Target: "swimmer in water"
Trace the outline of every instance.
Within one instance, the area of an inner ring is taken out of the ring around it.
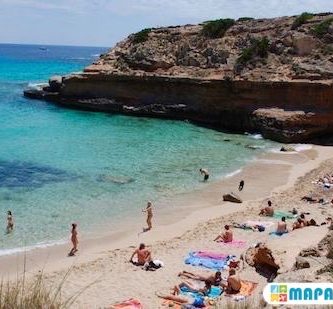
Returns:
[[[14,227],[14,223],[13,216],[11,211],[8,211],[7,214],[7,233],[9,233],[13,231]]]

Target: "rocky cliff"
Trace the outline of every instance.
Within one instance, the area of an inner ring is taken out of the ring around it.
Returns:
[[[163,28],[145,29],[129,36],[85,69],[83,73],[51,79],[48,87],[41,90],[26,90],[25,95],[29,97],[50,100],[70,107],[176,119],[187,119],[213,127],[237,131],[252,131],[261,132],[266,137],[285,142],[307,141],[317,136],[333,133],[333,14],[313,14],[305,13],[299,16],[270,19],[257,19],[243,18],[238,20],[224,19],[206,22],[199,25],[189,25]]]

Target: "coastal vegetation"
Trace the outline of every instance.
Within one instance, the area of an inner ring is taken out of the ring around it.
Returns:
[[[236,21],[240,22],[254,20],[254,18],[250,17],[241,17]]]
[[[134,34],[133,33],[132,42],[135,44],[141,43],[147,41],[147,40],[152,29],[150,28],[146,28],[142,30]]]
[[[251,38],[250,41],[250,46],[246,48],[243,49],[236,63],[237,64],[245,65],[247,63],[259,57],[260,58],[267,58],[269,49],[269,41],[267,37],[264,37],[260,39],[256,38]]]
[[[47,284],[43,271],[41,271],[34,277],[28,279],[26,271],[23,272],[22,276],[13,281],[6,281],[2,280],[0,283],[0,309],[4,309],[17,308],[21,309],[30,308],[40,308],[65,309],[70,308],[80,295],[93,284],[88,285],[72,295],[64,299],[63,296],[64,285],[72,271],[73,268],[69,268],[65,273],[58,284],[52,285]]]
[[[205,36],[209,38],[219,38],[223,37],[226,31],[235,24],[235,19],[231,19],[227,18],[229,19],[221,19],[209,21],[205,22],[203,26],[202,33]]]
[[[326,34],[328,33],[330,27],[333,22],[333,18],[329,18],[316,25],[312,28],[312,33],[319,38],[321,38]]]
[[[295,30],[313,17],[313,15],[312,13],[304,12],[296,18],[291,27],[292,30]]]

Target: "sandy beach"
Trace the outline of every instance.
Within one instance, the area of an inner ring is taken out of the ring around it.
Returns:
[[[266,243],[268,247],[277,251],[282,261],[281,273],[288,272],[292,267],[298,254],[302,249],[318,244],[327,233],[327,226],[309,227],[294,231],[280,238],[269,236],[268,232],[276,227],[277,219],[263,218],[258,217],[259,209],[270,199],[277,210],[288,211],[295,207],[300,211],[311,212],[310,217],[320,223],[333,214],[331,205],[308,204],[300,199],[311,192],[318,192],[318,187],[310,182],[327,172],[333,172],[333,147],[314,146],[303,151],[282,153],[266,153],[247,165],[239,174],[209,184],[203,189],[176,196],[162,202],[172,204],[172,212],[165,213],[156,200],[154,213],[153,230],[138,235],[145,223],[145,217],[138,213],[138,220],[130,222],[132,228],[109,235],[101,235],[93,239],[85,239],[84,235],[79,234],[79,255],[70,258],[66,256],[71,244],[61,245],[38,249],[19,254],[0,257],[0,275],[4,278],[13,278],[22,273],[25,259],[27,273],[31,276],[43,270],[48,283],[57,285],[71,267],[70,277],[64,283],[63,295],[68,297],[87,287],[74,304],[75,308],[103,308],[115,302],[134,297],[140,299],[145,308],[160,308],[161,302],[156,296],[155,292],[166,292],[181,280],[177,274],[183,270],[193,271],[204,274],[209,272],[197,267],[185,265],[184,258],[190,251],[206,250],[239,256],[251,245],[259,241]],[[242,223],[247,220],[257,220],[272,221],[274,225],[263,233],[234,229],[234,238],[246,242],[243,247],[231,247],[212,241],[225,225],[234,222]],[[152,251],[153,257],[164,262],[166,266],[154,272],[147,272],[127,262],[132,252],[143,241]],[[240,270],[240,278],[254,281],[259,283],[252,298],[258,298],[268,280],[248,266]],[[240,205],[222,201],[222,193],[237,192],[243,201]],[[241,179],[245,180],[244,190],[238,193],[237,186]],[[309,272],[301,274],[314,280],[313,273]],[[289,219],[288,224],[290,228],[293,221]],[[223,277],[228,274],[224,270]]]

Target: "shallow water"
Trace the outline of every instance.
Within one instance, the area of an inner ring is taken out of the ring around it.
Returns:
[[[125,217],[135,216],[149,198],[153,201],[204,186],[198,172],[199,167],[205,167],[214,172],[211,179],[217,179],[240,168],[260,153],[275,146],[275,143],[252,136],[227,134],[195,126],[186,122],[129,117],[116,115],[68,110],[40,101],[28,100],[22,96],[23,89],[29,84],[45,82],[51,75],[79,71],[93,60],[96,55],[106,50],[100,48],[47,46],[45,51],[36,46],[18,45],[0,45],[0,210],[3,233],[0,233],[0,253],[6,253],[8,249],[58,241],[67,238],[70,222],[78,222],[81,231],[88,233],[98,230],[112,231],[113,224]],[[5,235],[6,213],[8,209],[12,210],[17,225],[13,234]]]

